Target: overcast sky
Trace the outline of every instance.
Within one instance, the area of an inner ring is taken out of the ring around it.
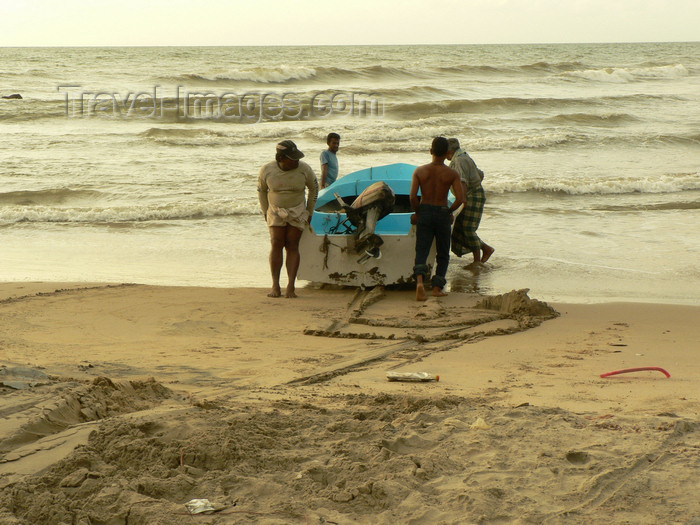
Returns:
[[[700,0],[441,0],[358,0],[345,2],[309,0],[0,0],[0,46],[77,46],[218,45],[449,44],[571,42],[700,41]]]

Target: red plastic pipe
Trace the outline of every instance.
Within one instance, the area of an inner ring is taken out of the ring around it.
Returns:
[[[603,378],[619,374],[634,372],[643,371],[652,371],[656,370],[664,374],[667,378],[671,377],[669,372],[664,369],[660,367],[650,367],[640,367],[634,368],[624,369],[613,371],[599,375]]]

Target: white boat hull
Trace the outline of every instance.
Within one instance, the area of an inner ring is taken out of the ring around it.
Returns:
[[[351,235],[317,235],[310,227],[305,230],[300,241],[301,262],[298,274],[299,278],[308,281],[351,286],[367,287],[381,285],[396,285],[414,282],[413,271],[415,252],[416,229],[413,225],[407,235],[398,235],[382,234],[381,258],[368,258],[362,263],[357,261],[364,256],[354,250],[355,237]],[[432,269],[435,256],[435,246],[433,245],[428,260]]]

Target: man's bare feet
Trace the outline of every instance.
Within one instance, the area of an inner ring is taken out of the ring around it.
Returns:
[[[274,297],[272,298],[281,297],[281,290],[279,286],[273,286],[271,292],[266,295],[269,297]]]
[[[442,288],[437,287],[433,287],[432,295],[436,297],[441,297],[446,296],[449,294],[446,292],[444,292]]]
[[[290,288],[289,285],[286,290],[285,297],[288,298],[296,298],[297,296],[295,292],[295,288],[293,287]]]
[[[416,289],[416,300],[419,301],[426,301],[427,297],[423,283],[418,283]]]
[[[488,261],[488,260],[494,252],[496,250],[492,247],[484,244],[483,249],[482,247],[483,253],[481,260],[481,263],[484,263]]]

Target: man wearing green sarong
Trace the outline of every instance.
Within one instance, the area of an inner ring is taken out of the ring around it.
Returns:
[[[451,240],[451,251],[460,257],[467,253],[473,253],[474,263],[485,263],[494,252],[494,248],[488,245],[480,239],[476,232],[479,226],[486,200],[482,185],[483,173],[467,153],[461,148],[458,138],[449,138],[448,143],[448,149],[447,158],[450,162],[450,167],[456,170],[460,175],[466,199],[466,204],[455,220]]]

